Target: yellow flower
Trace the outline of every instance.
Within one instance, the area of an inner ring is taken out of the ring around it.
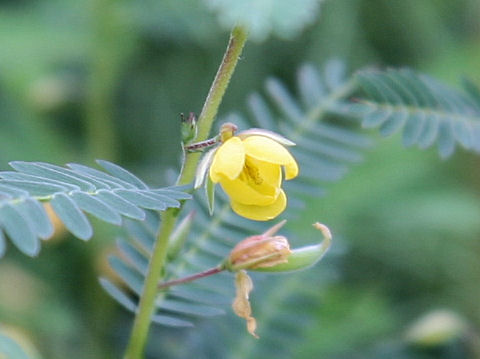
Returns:
[[[255,135],[248,135],[244,136],[240,135],[227,139],[216,151],[209,171],[210,179],[215,183],[219,183],[230,198],[232,209],[238,214],[249,219],[265,221],[276,217],[285,209],[287,202],[286,196],[281,187],[282,181],[282,165],[284,168],[286,181],[298,176],[298,167],[295,160],[286,148],[269,136]]]

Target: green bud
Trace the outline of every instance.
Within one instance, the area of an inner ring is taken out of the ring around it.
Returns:
[[[187,119],[184,116],[182,112],[181,117],[181,134],[182,142],[183,144],[187,144],[189,143],[196,137],[197,133],[197,123],[195,114],[191,111]]]

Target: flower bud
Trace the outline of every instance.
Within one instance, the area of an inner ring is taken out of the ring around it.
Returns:
[[[195,114],[191,111],[186,119],[183,114],[182,112],[181,117],[181,132],[182,142],[183,144],[187,144],[189,143],[196,137],[197,133],[197,122]]]
[[[209,178],[215,184],[219,183],[229,198],[232,210],[237,214],[246,218],[259,221],[265,221],[273,219],[285,210],[287,203],[287,197],[281,186],[283,180],[289,180],[298,176],[299,170],[296,160],[283,144],[294,145],[292,142],[270,131],[257,129],[251,129],[235,135],[237,128],[234,124],[226,123],[221,126],[220,133],[218,137],[221,143],[216,149],[211,159],[205,155],[205,163],[211,163],[209,167]],[[204,162],[199,172],[203,174]],[[198,180],[197,184],[201,183],[201,177],[197,176]]]
[[[238,243],[231,252],[228,261],[227,268],[232,271],[236,271],[242,269],[255,269],[269,267],[288,262],[288,258],[291,252],[288,240],[282,236],[272,236],[287,222],[284,220],[271,228],[261,235],[257,235],[251,236]]]
[[[221,143],[222,142],[224,142],[230,138],[233,137],[238,128],[235,124],[228,122],[223,124],[222,125],[219,132],[220,132]]]

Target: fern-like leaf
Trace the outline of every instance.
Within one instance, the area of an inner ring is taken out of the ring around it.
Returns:
[[[146,220],[142,222],[130,220],[125,220],[125,228],[130,240],[119,239],[116,244],[122,256],[112,256],[109,261],[112,268],[121,279],[128,289],[127,293],[107,279],[101,278],[100,283],[107,293],[129,311],[136,312],[139,298],[142,293],[145,278],[157,231],[160,224],[158,213],[151,211],[146,211]],[[158,324],[177,327],[193,326],[192,319],[199,317],[208,317],[223,314],[223,310],[217,308],[219,293],[215,290],[201,287],[204,281],[200,281],[200,287],[196,284],[195,290],[187,289],[183,287],[159,293],[155,313],[151,320]],[[184,272],[177,267],[170,265],[167,268],[167,278]],[[210,266],[218,264],[218,260],[210,263]]]
[[[305,26],[312,23],[315,19],[320,7],[321,0],[278,1],[274,3],[268,0],[245,0],[241,1],[231,0],[203,0],[211,9],[217,13],[218,19],[221,25],[227,29],[231,28],[233,24],[239,24],[247,27],[249,31],[251,40],[262,41],[272,34],[282,38],[290,39],[302,31]]]
[[[468,94],[456,90],[444,85],[425,75],[419,74],[411,70],[404,69],[400,70],[388,70],[384,72],[374,71],[362,71],[357,76],[360,85],[371,98],[361,101],[352,107],[352,111],[358,113],[363,119],[362,123],[365,128],[380,127],[380,133],[385,136],[402,131],[404,146],[410,146],[416,144],[421,148],[427,148],[437,142],[438,150],[442,158],[446,158],[454,152],[456,142],[468,150],[480,153],[480,102],[478,98],[478,90],[472,85],[466,87]]]
[[[20,251],[31,256],[37,255],[40,249],[40,239],[48,239],[53,233],[54,229],[45,209],[41,203],[49,202],[56,214],[70,232],[80,239],[87,240],[92,236],[93,230],[85,213],[89,213],[103,221],[117,225],[122,224],[122,216],[142,221],[145,217],[145,209],[165,210],[170,207],[180,207],[180,201],[191,196],[175,188],[159,189],[151,189],[142,181],[126,170],[115,164],[105,161],[97,161],[108,172],[104,172],[78,164],[68,164],[69,168],[38,162],[17,162],[9,163],[15,171],[0,171],[0,255],[5,251],[5,232]]]

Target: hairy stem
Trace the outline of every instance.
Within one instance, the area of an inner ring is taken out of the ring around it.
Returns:
[[[225,92],[242,51],[247,38],[247,33],[245,29],[241,27],[235,27],[232,31],[228,45],[221,64],[218,70],[198,119],[198,134],[194,142],[200,142],[206,140],[209,135],[212,125]],[[192,181],[198,161],[200,157],[200,153],[189,153],[186,156],[183,168],[184,178],[179,179],[179,185],[187,184]]]
[[[154,247],[137,313],[124,359],[139,359],[143,357],[144,348],[146,343],[152,315],[155,308],[155,302],[158,292],[158,283],[162,280],[168,245],[169,238],[175,226],[176,220],[181,210],[171,208],[162,213],[162,224]],[[227,49],[211,87],[198,121],[198,133],[197,140],[202,141],[206,139],[210,132],[211,127],[231,77],[234,71],[247,38],[246,30],[240,27],[235,27],[232,31]],[[200,156],[196,153],[187,153],[185,159],[180,176],[177,182],[181,185],[190,183],[194,179],[196,167]]]

